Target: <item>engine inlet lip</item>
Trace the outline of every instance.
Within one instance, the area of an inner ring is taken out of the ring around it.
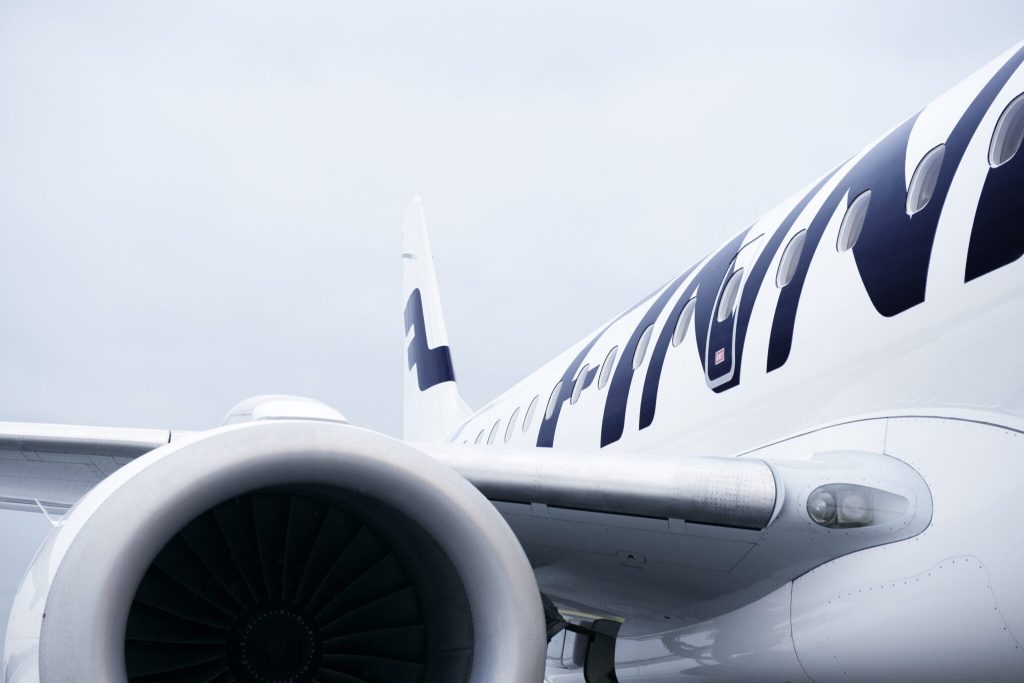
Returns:
[[[41,683],[81,679],[84,670],[92,680],[126,681],[126,630],[133,597],[158,553],[200,510],[208,510],[229,499],[262,488],[282,486],[330,490],[381,522],[385,532],[395,524],[403,545],[423,555],[425,565],[458,603],[454,610],[426,594],[438,623],[430,650],[459,655],[432,658],[426,681],[464,680],[477,682],[540,680],[544,666],[544,621],[535,576],[518,539],[493,505],[461,475],[420,449],[382,434],[343,424],[294,420],[226,426],[156,449],[130,462],[94,487],[72,509],[40,549],[46,561],[47,596],[25,616],[26,631],[39,630],[25,649],[37,651]]]

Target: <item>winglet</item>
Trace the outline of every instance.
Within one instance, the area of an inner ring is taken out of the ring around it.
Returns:
[[[440,441],[472,413],[458,393],[421,199],[417,195],[406,210],[403,226],[403,284],[405,341],[404,352],[403,438],[416,441]]]

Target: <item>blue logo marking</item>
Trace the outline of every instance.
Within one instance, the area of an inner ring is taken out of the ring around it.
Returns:
[[[409,344],[407,353],[408,359],[408,370],[416,367],[419,390],[424,391],[440,383],[455,380],[449,346],[429,347],[426,334],[421,292],[417,287],[410,295],[405,308],[404,316],[406,334],[411,328],[414,332]]]

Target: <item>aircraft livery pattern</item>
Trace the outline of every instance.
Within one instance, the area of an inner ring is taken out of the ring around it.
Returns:
[[[968,250],[964,281],[970,281],[1019,259],[1024,253],[1024,161],[1024,155],[1018,154],[1003,165],[989,169],[978,205]]]
[[[806,229],[806,238],[791,279],[779,292],[768,341],[766,373],[786,364],[792,347],[796,316],[810,265],[833,216],[867,190],[871,192],[859,238],[851,249],[859,278],[876,312],[883,317],[897,316],[924,302],[933,245],[945,202],[966,150],[997,96],[1024,61],[1024,47],[1014,52],[974,95],[946,137],[939,171],[929,200],[918,211],[908,212],[905,172],[910,138],[923,109],[865,151],[824,176],[800,198],[766,239],[746,229],[708,257],[612,320],[589,339],[565,368],[538,431],[537,447],[552,447],[563,404],[571,398],[574,381],[590,351],[612,326],[640,306],[649,305],[623,344],[609,384],[600,427],[601,447],[620,441],[626,428],[627,404],[636,371],[630,362],[649,327],[655,325],[671,302],[675,301],[661,330],[655,330],[641,387],[639,430],[653,424],[665,359],[679,314],[691,299],[696,299],[692,322],[697,353],[709,389],[719,393],[738,386],[746,336],[754,305],[771,266],[790,235],[790,229],[812,203],[816,206]],[[978,202],[966,258],[965,283],[1024,256],[1024,154],[1019,154],[1001,166],[989,169]],[[740,252],[751,249],[732,314],[720,321],[717,313],[728,279],[737,268]]]
[[[912,117],[883,139],[856,164],[824,203],[809,227],[804,254],[792,283],[781,292],[769,345],[769,372],[782,366],[788,357],[791,346],[796,312],[810,260],[819,242],[829,218],[844,195],[854,198],[867,189],[872,192],[861,236],[852,250],[866,291],[879,314],[889,317],[899,314],[924,301],[931,250],[943,204],[963,155],[982,118],[999,92],[1024,58],[1024,50],[1020,50],[1001,68],[976,97],[945,142],[946,149],[936,186],[930,202],[918,213],[908,217],[906,210],[906,190],[903,171],[909,137],[918,115]]]
[[[411,328],[414,334],[409,343],[407,354],[409,370],[416,367],[419,390],[424,391],[442,382],[455,381],[454,373],[449,346],[430,347],[427,339],[421,291],[417,288],[411,292],[404,313],[406,335]]]

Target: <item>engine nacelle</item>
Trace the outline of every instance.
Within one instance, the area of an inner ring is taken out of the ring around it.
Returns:
[[[370,431],[330,422],[269,421],[222,428],[183,444],[170,444],[137,459],[104,480],[75,505],[42,545],[16,596],[8,628],[5,658],[8,683],[191,681],[287,682],[338,681],[521,683],[542,680],[546,636],[541,601],[530,563],[509,527],[485,497],[451,469],[403,443]]]
[[[222,421],[222,426],[258,421],[294,419],[327,421],[348,424],[348,420],[338,411],[318,400],[301,396],[273,394],[251,396],[239,402],[229,410]]]

